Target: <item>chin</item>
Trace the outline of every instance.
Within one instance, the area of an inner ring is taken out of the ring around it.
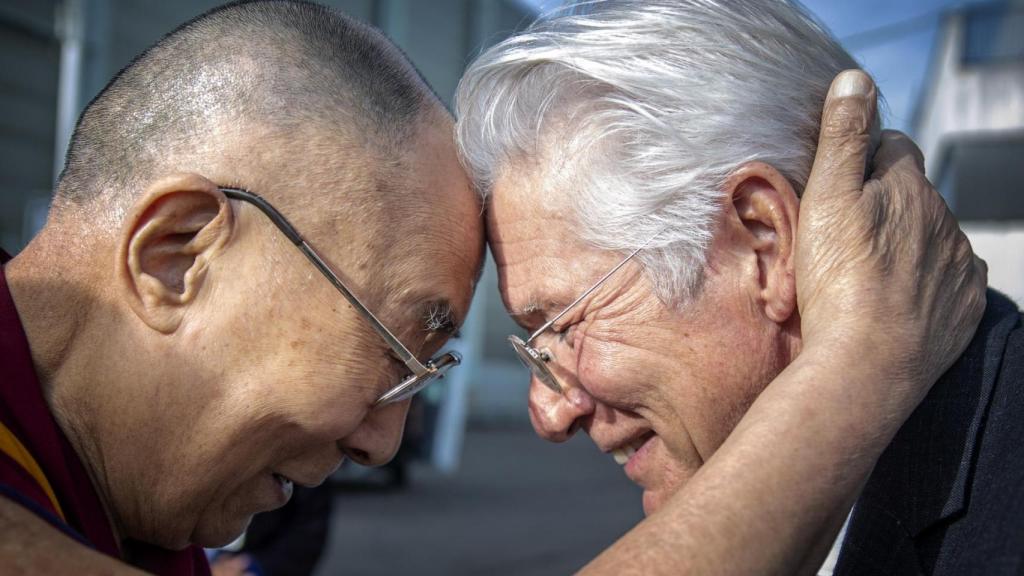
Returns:
[[[661,508],[665,501],[670,495],[661,491],[645,490],[642,497],[642,505],[645,516],[649,516]]]
[[[250,515],[242,518],[230,518],[202,519],[195,529],[190,543],[206,548],[218,548],[228,545],[244,533],[253,517]]]
[[[700,466],[671,459],[659,461],[650,466],[658,473],[651,474],[636,483],[643,488],[642,503],[644,513],[647,517],[656,512],[688,483]]]
[[[667,479],[663,479],[653,487],[645,487],[642,496],[642,505],[645,516],[649,516],[655,513],[678,492],[679,492],[692,476],[692,472],[682,472]]]

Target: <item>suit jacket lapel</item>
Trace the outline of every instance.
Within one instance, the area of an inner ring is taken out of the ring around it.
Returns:
[[[855,507],[835,574],[918,572],[911,566],[917,557],[913,547],[913,539],[937,523],[954,518],[965,509],[973,475],[976,452],[1008,336],[1018,319],[1018,312],[1013,303],[989,289],[986,312],[977,332],[966,352],[940,379],[897,434],[876,465]]]

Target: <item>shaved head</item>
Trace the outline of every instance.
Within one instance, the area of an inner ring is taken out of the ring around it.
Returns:
[[[287,161],[316,152],[319,141],[346,142],[361,158],[339,159],[339,177],[377,188],[423,118],[446,115],[442,106],[401,51],[377,30],[330,9],[311,3],[291,1],[258,1],[228,4],[200,16],[171,32],[121,71],[87,107],[74,132],[55,198],[54,212],[92,212],[122,216],[142,187],[157,174],[183,169],[248,174],[262,167],[281,177]],[[364,167],[372,163],[377,174],[351,168],[353,161]],[[280,166],[265,163],[268,156]]]
[[[85,109],[74,132],[47,224],[36,246],[48,250],[48,260],[69,259],[68,274],[95,286],[110,285],[109,267],[101,264],[133,234],[139,217],[152,208],[152,188],[183,173],[198,176],[218,186],[246,189],[268,200],[356,286],[365,302],[376,309],[398,301],[411,310],[421,332],[452,335],[466,313],[452,308],[452,298],[410,289],[409,277],[447,269],[470,272],[461,284],[471,291],[480,272],[483,241],[480,204],[462,170],[454,146],[452,116],[401,51],[379,31],[330,8],[297,0],[259,0],[231,3],[203,14],[169,33],[126,66]],[[252,247],[261,265],[251,274],[289,287],[297,281],[284,272],[305,276],[309,269],[290,244],[248,207],[238,205],[239,227],[255,229]]]

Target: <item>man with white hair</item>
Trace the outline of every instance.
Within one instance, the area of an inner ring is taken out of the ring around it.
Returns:
[[[457,132],[464,163],[488,202],[488,232],[506,308],[530,336],[509,340],[531,371],[530,416],[539,435],[558,443],[582,429],[642,487],[644,510],[666,531],[679,519],[679,495],[724,445],[769,382],[815,354],[810,342],[823,320],[805,315],[805,302],[821,297],[800,283],[801,245],[844,218],[861,218],[865,204],[839,205],[833,219],[807,221],[800,196],[813,185],[812,164],[819,139],[858,125],[860,137],[902,153],[880,152],[863,202],[892,186],[892,166],[912,166],[922,175],[920,153],[901,134],[879,134],[877,122],[839,115],[822,122],[821,110],[833,77],[857,64],[801,7],[782,0],[609,0],[590,2],[554,14],[484,53],[468,70],[459,87]],[[885,410],[858,412],[889,444],[866,484],[856,467],[836,469],[836,481],[853,483],[847,505],[822,511],[832,528],[809,538],[807,559],[782,571],[805,570],[819,563],[858,495],[836,570],[843,574],[1020,573],[1024,568],[1024,462],[1021,391],[1024,368],[1024,334],[1016,305],[991,291],[978,335],[963,356],[913,360],[905,370],[946,372],[896,437],[887,433]],[[911,317],[896,314],[878,326],[869,346],[854,353],[860,363],[872,363],[891,335],[905,329]],[[869,313],[872,302],[832,295],[825,298],[838,324],[846,316]],[[935,226],[934,215],[907,210],[890,234]],[[873,88],[864,74],[848,72],[846,88],[874,100]],[[822,361],[840,365],[854,343],[841,339]],[[925,292],[892,276],[886,289],[924,298]],[[647,552],[642,542],[634,548],[652,567],[672,553]],[[852,237],[848,249],[837,248],[833,257],[851,260],[862,258]],[[787,488],[767,481],[762,497],[777,497]],[[730,571],[747,568],[745,550]],[[850,411],[859,411],[857,392],[851,390]],[[884,267],[889,275],[902,264],[897,258]],[[671,538],[662,538],[660,551],[671,548]]]

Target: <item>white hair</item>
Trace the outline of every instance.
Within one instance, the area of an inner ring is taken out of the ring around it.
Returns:
[[[814,159],[824,98],[832,80],[841,70],[858,67],[856,62],[801,6],[782,0],[596,0],[561,9],[541,18],[524,32],[489,49],[472,63],[460,83],[456,98],[458,144],[463,162],[485,198],[504,169],[555,162],[572,167],[572,186],[557,192],[570,193],[580,237],[598,248],[626,252],[653,241],[638,255],[661,300],[680,305],[699,290],[707,251],[721,214],[724,179],[742,164],[759,159],[778,169],[801,194]]]

